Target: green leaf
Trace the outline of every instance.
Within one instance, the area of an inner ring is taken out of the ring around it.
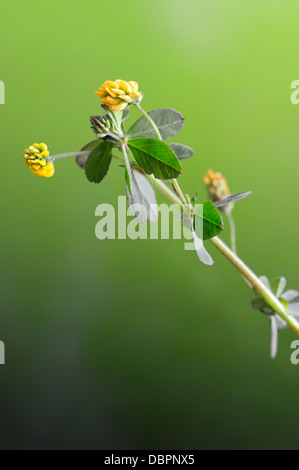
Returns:
[[[170,148],[173,150],[177,157],[181,160],[189,158],[193,156],[194,154],[194,150],[190,147],[183,144],[177,143],[171,143],[173,144],[169,144]]]
[[[285,298],[279,297],[279,301],[281,302],[288,314],[289,314],[289,305],[287,301],[288,300],[283,299]]]
[[[112,159],[112,149],[111,145],[107,142],[104,141],[92,151],[87,160],[85,167],[85,172],[87,179],[91,182],[100,183],[106,175],[109,169],[110,164]]]
[[[170,108],[160,108],[152,111],[148,113],[151,118],[154,122],[158,128],[162,138],[164,140],[170,139],[176,135],[180,132],[184,125],[184,120],[182,114]],[[130,128],[127,133],[129,139],[141,139],[145,138],[150,139],[157,139],[157,136],[151,124],[145,116],[141,116]]]
[[[167,144],[158,140],[148,139],[137,139],[128,141],[128,145],[138,165],[148,174],[154,174],[155,177],[161,179],[169,179],[178,177],[182,171],[182,167],[180,162],[174,153]]]
[[[195,212],[194,219],[194,228],[196,233],[198,237],[204,240],[209,239],[214,237],[223,231],[223,222],[221,217],[217,209],[214,204],[210,201],[206,201],[202,204],[198,205]]]
[[[217,201],[214,203],[217,208],[220,207],[222,207],[226,205],[232,204],[252,194],[252,191],[247,191],[249,192],[244,192],[229,196],[224,198],[219,201]]]
[[[93,141],[84,146],[81,150],[82,151],[93,151],[100,143],[99,139],[97,139]],[[84,169],[85,167],[86,162],[88,158],[88,154],[87,156],[83,156],[79,155],[76,158],[76,162],[78,165],[79,166]]]

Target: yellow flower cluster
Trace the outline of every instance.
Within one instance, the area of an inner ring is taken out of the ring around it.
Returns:
[[[209,169],[204,178],[204,183],[206,184],[209,194],[210,199],[215,202],[220,200],[230,195],[229,187],[228,187],[226,178],[224,178],[222,174],[219,172],[214,173],[213,170]]]
[[[133,102],[141,100],[142,96],[141,92],[138,91],[138,83],[134,81],[126,81],[118,79],[114,81],[105,81],[103,85],[100,86],[99,90],[94,93],[101,97],[100,98],[103,103],[113,111],[120,111],[124,109]]]
[[[43,143],[37,144],[39,143],[35,143],[25,150],[25,155],[24,153],[25,162],[32,172],[33,173],[39,176],[52,177],[54,173],[54,167],[53,162],[48,160],[49,155],[48,146]]]

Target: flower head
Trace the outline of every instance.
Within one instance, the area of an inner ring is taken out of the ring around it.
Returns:
[[[229,197],[230,193],[227,183],[227,181],[219,171],[215,173],[210,168],[206,174],[204,178],[204,183],[206,184],[209,194],[210,199],[214,202],[219,201],[225,197]]]
[[[39,143],[35,143],[25,150],[24,156],[26,165],[31,169],[32,173],[41,176],[48,177],[52,177],[54,173],[54,167],[53,163],[49,158],[49,153],[47,145],[43,143],[37,144]]]
[[[100,98],[103,103],[112,111],[121,111],[134,102],[142,100],[142,95],[140,91],[138,91],[138,83],[134,81],[126,81],[118,79],[114,81],[105,81],[103,85],[100,86],[99,90],[94,93],[101,97]]]

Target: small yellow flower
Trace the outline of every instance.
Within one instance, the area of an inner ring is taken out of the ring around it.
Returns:
[[[100,86],[99,90],[94,93],[100,96],[100,100],[112,111],[120,111],[126,108],[130,104],[136,101],[140,101],[142,97],[142,93],[138,91],[138,83],[134,81],[126,81],[118,79],[114,81],[105,81],[103,85]]]
[[[49,153],[47,145],[43,143],[37,144],[39,143],[33,143],[29,148],[25,149],[25,153],[24,156],[26,165],[29,167],[33,174],[40,176],[47,177],[52,177],[54,174],[54,166],[53,162],[49,158]]]
[[[214,173],[213,170],[209,169],[204,178],[204,183],[206,184],[209,194],[210,199],[214,202],[218,201],[230,195],[229,187],[228,187],[226,178],[219,172]]]

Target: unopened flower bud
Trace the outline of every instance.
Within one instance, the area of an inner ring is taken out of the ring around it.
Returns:
[[[102,116],[97,115],[93,116],[90,116],[90,118],[91,126],[96,135],[100,138],[102,138],[106,136],[109,132],[111,128],[111,123],[109,117],[106,115]]]
[[[219,171],[215,173],[210,168],[206,174],[204,178],[204,182],[207,187],[210,199],[214,202],[219,201],[224,198],[229,196],[230,194],[229,188],[227,184],[227,181]]]
[[[114,81],[105,81],[95,93],[99,96],[101,101],[112,111],[121,111],[134,102],[138,102],[142,100],[142,95],[140,91],[138,91],[138,83],[134,81],[127,82],[119,79]]]

